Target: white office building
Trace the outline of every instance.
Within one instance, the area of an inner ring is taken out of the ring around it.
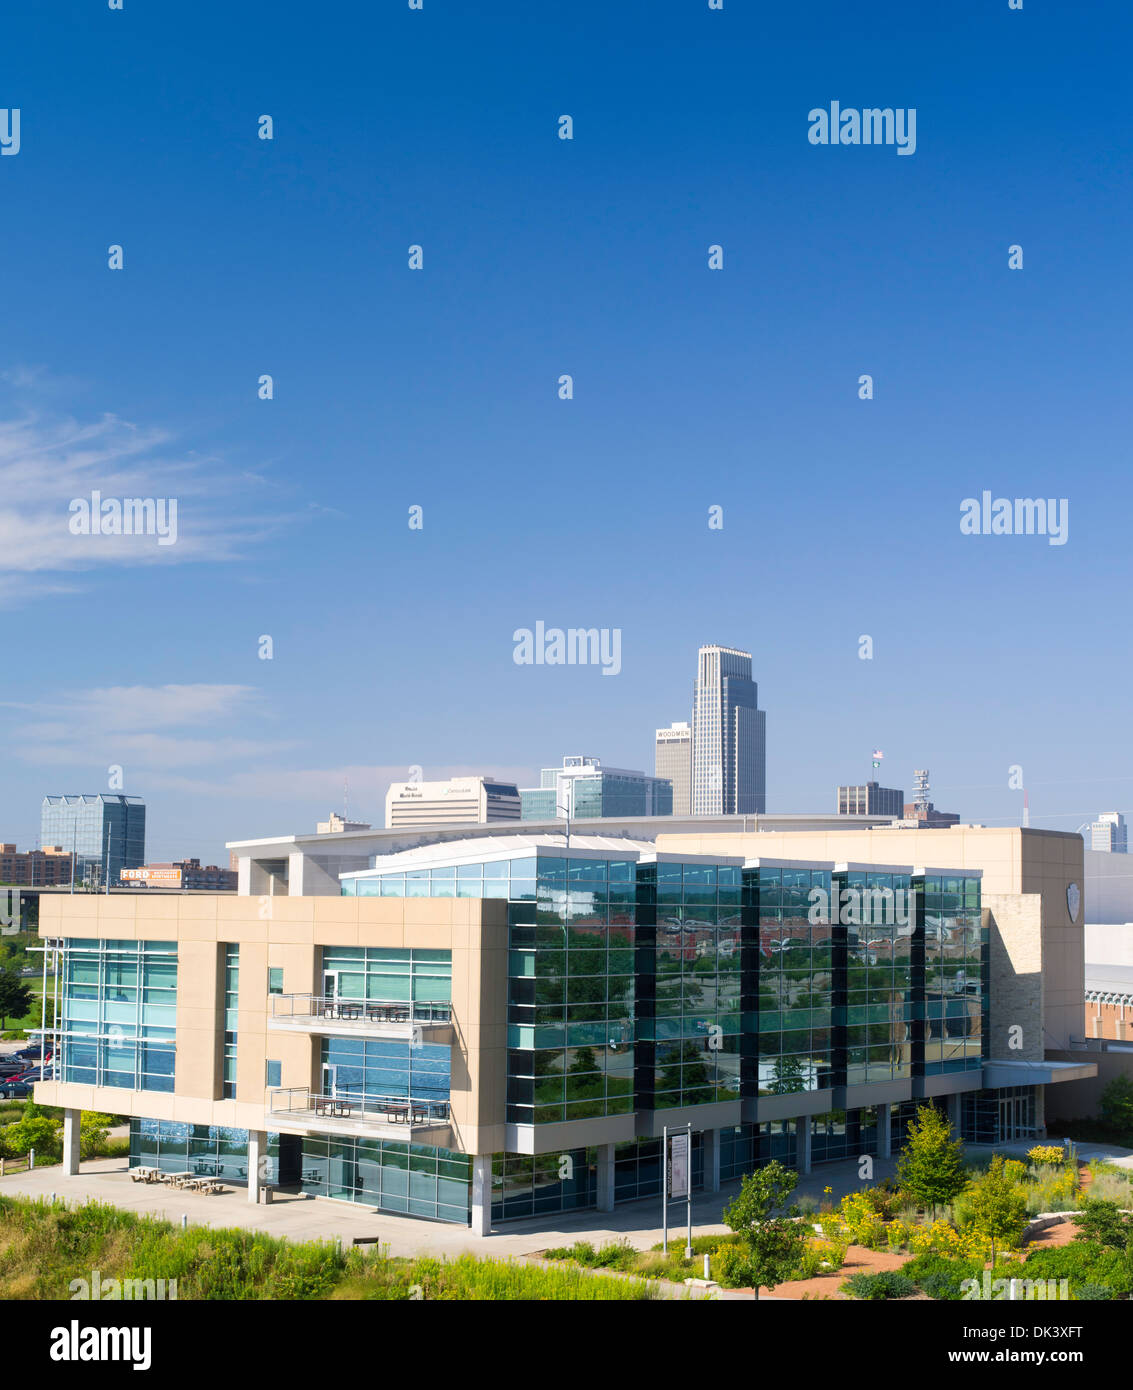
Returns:
[[[434,782],[403,782],[391,784],[386,797],[385,821],[387,829],[454,824],[471,824],[495,821],[518,821],[522,815],[518,787],[513,783],[498,782],[489,777],[473,776]]]

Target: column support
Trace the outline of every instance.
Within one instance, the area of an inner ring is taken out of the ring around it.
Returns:
[[[258,1202],[260,1193],[260,1179],[262,1163],[266,1157],[267,1137],[266,1132],[250,1130],[248,1134],[248,1202],[253,1203]]]
[[[615,1144],[609,1143],[597,1147],[597,1210],[604,1212],[613,1211],[615,1203]]]
[[[483,1237],[490,1234],[491,1226],[491,1155],[475,1155],[472,1162],[471,1209],[471,1230],[473,1235]]]
[[[70,1177],[79,1174],[80,1150],[80,1138],[81,1110],[66,1108],[63,1114],[63,1145],[62,1164],[64,1173]]]

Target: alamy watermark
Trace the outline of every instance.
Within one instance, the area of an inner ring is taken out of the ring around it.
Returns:
[[[19,108],[1,108],[0,113],[0,156],[13,156],[18,154],[20,150],[20,121],[21,113]]]
[[[813,887],[809,893],[808,921],[813,925],[823,923],[859,926],[908,926],[910,919],[911,893],[905,889],[879,888],[842,888],[835,905],[831,905],[831,896],[823,887]]]
[[[916,148],[916,108],[841,108],[839,101],[831,101],[829,108],[814,108],[808,114],[809,127],[808,138],[811,145],[895,145],[899,156],[914,155]]]
[[[113,536],[156,535],[159,545],[173,545],[178,539],[178,499],[130,498],[103,498],[100,491],[93,490],[90,499],[76,498],[69,503],[70,519],[68,525],[71,534]]]
[[[80,1278],[71,1279],[68,1286],[72,1301],[111,1301],[122,1300],[145,1301],[177,1301],[177,1279],[103,1279],[98,1269],[92,1271],[90,1279]]]
[[[1070,1301],[1069,1279],[1047,1279],[1001,1278],[993,1279],[990,1271],[984,1270],[982,1279],[972,1278],[963,1280],[960,1285],[961,1299],[988,1301],[1008,1300],[1049,1301]]]
[[[966,498],[961,503],[960,531],[966,535],[1047,535],[1049,545],[1064,545],[1068,538],[1068,499],[994,498],[989,490],[984,490],[979,498]]]
[[[520,628],[513,632],[513,659],[516,665],[601,665],[603,676],[618,675],[621,669],[621,629],[571,628],[547,628],[540,619],[534,629]]]

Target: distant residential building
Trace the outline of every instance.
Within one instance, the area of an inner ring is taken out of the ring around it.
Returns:
[[[520,789],[523,821],[550,820],[569,814],[574,819],[629,816],[667,816],[673,813],[673,788],[670,780],[627,769],[604,767],[599,759],[588,755],[570,755],[563,758],[562,767],[541,769],[540,788]]]
[[[866,784],[837,786],[837,814],[842,815],[878,815],[899,818],[906,813],[904,790],[882,787],[876,782],[867,782]]]
[[[320,834],[341,833],[349,831],[364,831],[372,828],[369,823],[347,820],[332,812],[327,821],[317,823],[316,833]]]
[[[450,779],[446,781],[392,783],[387,793],[385,817],[387,828],[519,820],[521,815],[519,790],[514,783],[499,782],[491,778],[475,776]]]
[[[145,834],[146,806],[141,798],[117,794],[45,795],[41,810],[41,844],[60,846],[65,853],[75,855],[75,881],[119,884],[121,869],[139,867],[145,863]]]
[[[672,785],[673,816],[691,816],[691,773],[692,739],[691,722],[675,722],[668,728],[656,730],[655,755],[655,774],[658,779],[668,780]]]
[[[187,860],[154,863],[132,868],[125,868],[120,871],[120,885],[133,888],[146,887],[179,888],[190,890],[225,892],[237,892],[238,873],[230,869],[223,869],[214,865],[202,867],[197,858]]]
[[[71,852],[59,846],[45,846],[39,850],[17,852],[15,843],[0,843],[0,883],[9,885],[48,886],[71,883]]]
[[[1127,837],[1127,828],[1123,814],[1116,812],[1099,814],[1098,820],[1090,824],[1090,848],[1095,851],[1124,854],[1128,852]]]
[[[699,648],[697,676],[694,687],[691,754],[691,815],[758,814],[766,811],[766,713],[758,709],[758,688],[752,677],[751,653],[718,645],[706,645]]]

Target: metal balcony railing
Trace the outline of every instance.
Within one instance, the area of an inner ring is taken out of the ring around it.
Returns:
[[[384,1023],[445,1024],[451,1022],[452,1010],[450,1003],[435,1002],[367,1000],[299,993],[284,995],[271,995],[273,1019],[331,1019],[345,1021],[363,1021]]]
[[[301,1087],[275,1089],[268,1092],[268,1110],[275,1115],[290,1115],[296,1118],[324,1118],[349,1120],[378,1125],[403,1124],[412,1127],[447,1125],[450,1117],[449,1102],[400,1096],[325,1095]]]

